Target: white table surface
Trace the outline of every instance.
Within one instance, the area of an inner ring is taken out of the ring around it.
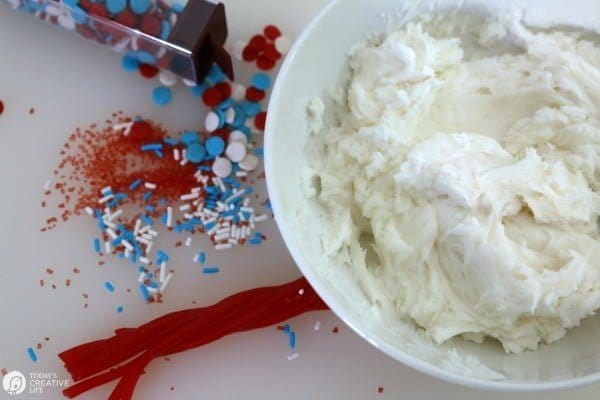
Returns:
[[[155,83],[120,70],[120,57],[91,45],[80,39],[0,6],[0,98],[7,106],[0,119],[0,253],[2,260],[0,283],[0,368],[29,372],[56,372],[61,379],[68,377],[57,356],[59,352],[79,343],[109,336],[114,328],[137,325],[170,311],[213,303],[228,294],[258,286],[283,283],[298,277],[299,273],[287,253],[272,221],[268,223],[269,242],[261,248],[246,248],[222,254],[209,252],[210,263],[221,265],[222,273],[207,279],[188,263],[190,255],[181,256],[177,273],[163,305],[144,305],[135,289],[130,295],[122,289],[135,286],[134,272],[115,261],[100,269],[91,253],[90,244],[96,228],[86,219],[76,219],[48,234],[40,234],[39,228],[47,212],[39,207],[43,185],[58,160],[58,150],[73,128],[103,121],[111,112],[122,109],[131,115],[139,114],[164,123],[169,129],[178,130],[201,126],[202,116],[197,101],[180,86],[172,104],[160,110],[150,102],[150,92]],[[289,322],[297,334],[298,359],[289,362],[287,343],[282,333],[272,328],[232,336],[205,347],[151,363],[136,390],[135,399],[357,399],[475,399],[479,400],[526,399],[597,399],[600,385],[562,392],[530,394],[489,393],[456,386],[430,378],[399,364],[373,348],[348,329],[330,311],[305,314]],[[288,36],[293,37],[326,0],[226,0],[231,29],[230,40],[247,39],[268,23],[278,24]],[[24,393],[14,398],[62,399],[59,389],[48,388],[43,395]],[[83,399],[105,399],[114,385],[110,384],[79,397]],[[27,359],[26,348],[42,341],[36,364]],[[118,288],[115,294],[108,294],[101,285],[109,279]],[[240,68],[239,81],[244,82],[252,68]],[[89,308],[83,309],[82,292],[89,293]],[[53,278],[44,273],[46,266],[52,266],[55,271]],[[116,314],[115,306],[125,305],[125,312]],[[316,321],[322,322],[320,331],[312,329]],[[82,271],[77,276],[71,273],[74,265]],[[73,279],[70,287],[63,286],[66,278]],[[45,279],[47,284],[40,289],[38,279]],[[28,115],[29,107],[36,107],[35,115]],[[59,287],[53,291],[47,286],[53,282]],[[330,332],[335,325],[339,327],[338,335]],[[9,395],[0,390],[0,399]],[[377,387],[385,388],[379,395]]]

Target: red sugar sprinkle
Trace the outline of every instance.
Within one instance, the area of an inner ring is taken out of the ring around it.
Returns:
[[[255,118],[254,122],[256,126],[256,128],[264,131],[266,123],[266,116],[267,116],[266,112],[260,112]]]
[[[249,101],[258,102],[263,100],[266,96],[266,92],[262,90],[253,87],[249,87],[246,91],[246,97]]]
[[[242,56],[245,61],[250,62],[254,61],[258,58],[260,51],[255,47],[249,45],[245,47],[243,51]]]
[[[49,268],[46,268],[46,272],[51,275],[54,273],[53,269]]]
[[[0,102],[0,115],[3,113],[4,109],[4,104],[1,100]]]
[[[337,333],[339,332],[339,328],[336,326],[332,329],[332,333],[338,334]]]
[[[8,372],[6,368],[2,368],[2,371],[1,369],[2,376],[6,375]]]
[[[147,64],[140,64],[139,68],[138,72],[139,71],[140,75],[144,77],[144,78],[151,79],[155,77],[158,74],[159,70],[155,66]]]
[[[263,70],[267,71],[273,69],[275,66],[276,62],[267,58],[264,56],[259,56],[257,60],[257,67]]]
[[[273,25],[269,25],[264,28],[264,32],[265,36],[271,40],[275,40],[281,36],[282,34],[279,28]]]
[[[211,88],[210,88],[205,91],[202,97],[204,104],[208,107],[213,108],[217,106],[223,99],[223,94],[215,87]]]
[[[384,389],[383,387],[378,387],[377,389],[378,393],[381,393],[379,394],[383,393]]]

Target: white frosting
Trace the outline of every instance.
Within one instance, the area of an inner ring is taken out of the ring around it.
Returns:
[[[312,187],[309,194],[317,196],[328,216],[323,242],[326,253],[349,266],[370,301],[395,315],[412,320],[439,343],[458,335],[478,341],[488,336],[498,339],[508,352],[519,352],[559,339],[571,327],[600,307],[600,237],[598,223],[600,206],[600,50],[596,44],[579,38],[578,34],[560,32],[532,33],[518,24],[480,23],[457,18],[427,24],[411,23],[378,41],[359,44],[350,54],[350,77],[335,110],[341,120],[338,126],[323,128],[319,137],[326,148],[311,167],[321,183]],[[311,113],[321,114],[321,103],[313,103]]]

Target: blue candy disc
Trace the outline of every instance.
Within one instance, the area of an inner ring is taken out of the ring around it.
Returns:
[[[187,146],[188,146],[195,143],[200,143],[200,139],[198,133],[193,131],[187,131],[182,134],[182,135],[180,139],[182,143],[183,143]]]
[[[190,162],[195,163],[199,163],[203,161],[206,154],[204,147],[199,143],[193,143],[186,148],[186,157]]]
[[[126,0],[106,0],[105,4],[107,9],[110,13],[115,14],[122,12],[126,7],[127,3],[126,4]]]
[[[267,74],[263,73],[256,73],[252,78],[251,83],[252,81],[252,86],[256,88],[264,91],[268,90],[271,85],[271,79]]]
[[[130,0],[130,7],[133,12],[139,15],[143,14],[147,11],[150,6],[150,0]]]
[[[207,151],[210,156],[218,156],[223,153],[223,152],[225,148],[225,144],[222,138],[218,136],[212,136],[206,140],[205,145]]]
[[[152,99],[155,104],[159,106],[163,106],[170,103],[172,98],[172,92],[170,88],[164,86],[160,86],[153,89],[152,94]]]
[[[135,58],[128,55],[124,55],[122,58],[121,63],[122,68],[126,71],[130,72],[135,71],[139,68],[139,61]]]

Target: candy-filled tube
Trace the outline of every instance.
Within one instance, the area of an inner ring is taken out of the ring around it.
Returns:
[[[154,65],[162,69],[169,70],[185,79],[201,83],[213,63],[217,63],[229,77],[233,78],[231,58],[223,47],[228,33],[224,4],[202,0],[0,0],[0,4],[4,3],[12,8],[34,16],[38,19],[76,33],[80,36],[124,54],[137,62]]]

